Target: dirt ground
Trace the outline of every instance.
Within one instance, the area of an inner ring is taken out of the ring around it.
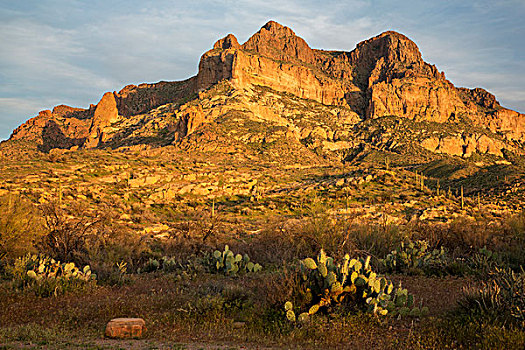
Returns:
[[[243,338],[244,329],[219,331],[216,324],[203,332],[203,327],[195,327],[191,325],[181,325],[170,319],[170,313],[184,312],[172,302],[179,297],[173,289],[173,281],[162,276],[145,276],[137,279],[131,284],[118,287],[98,287],[89,293],[73,294],[48,298],[39,298],[2,291],[3,296],[0,300],[0,331],[4,329],[4,341],[0,336],[0,348],[5,349],[31,348],[128,349],[269,349],[304,348],[299,344],[295,344],[293,339],[280,339],[274,342],[267,336],[260,345],[253,341],[253,336]],[[429,307],[430,315],[420,320],[408,320],[392,323],[381,331],[392,337],[405,337],[417,327],[414,323],[427,321],[453,309],[463,287],[470,283],[468,279],[448,276],[443,278],[437,277],[395,275],[389,277],[397,284],[402,280],[402,285],[414,294],[416,302]],[[145,339],[137,340],[113,340],[102,337],[107,320],[123,315],[141,317],[146,320],[148,329]],[[361,342],[357,335],[354,339],[347,339],[347,347]],[[19,334],[11,335],[5,333],[14,328]],[[241,339],[251,339],[248,343]]]

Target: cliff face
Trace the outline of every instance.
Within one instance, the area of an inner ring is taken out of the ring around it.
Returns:
[[[127,117],[147,112],[161,105],[184,98],[192,96],[196,90],[196,78],[192,78],[181,82],[161,82],[153,84],[128,85],[118,92],[106,92],[97,105],[91,105],[88,109],[76,108],[64,105],[55,106],[52,111],[47,110],[41,111],[39,115],[29,120],[13,131],[10,140],[27,140],[35,142],[41,150],[48,150],[54,148],[62,148],[66,149],[76,146],[83,146],[87,148],[93,148],[103,144],[106,140],[103,134],[104,129],[119,120],[118,116]]]
[[[243,50],[255,52],[259,55],[271,58],[278,61],[314,64],[316,63],[316,54],[303,39],[299,37],[289,28],[281,25],[273,21],[271,21],[266,24],[255,34],[246,41],[242,46]]]
[[[197,83],[199,89],[206,89],[221,80],[229,79],[239,88],[251,85],[259,85],[266,86],[275,90],[290,93],[302,98],[311,99],[325,104],[336,105],[344,104],[345,89],[343,82],[334,79],[312,65],[316,64],[318,54],[308,46],[304,40],[296,36],[292,30],[272,21],[264,26],[245,43],[241,46],[237,44],[237,39],[231,34],[215,43],[214,48],[203,55],[200,62]]]
[[[119,114],[126,117],[139,114],[145,113],[157,107],[167,103],[176,101],[183,98],[189,98],[196,91],[195,82],[195,78],[191,78],[184,81],[178,82],[161,82],[153,84],[128,85],[115,94],[115,98]]]
[[[68,149],[75,146],[79,146],[83,145],[88,135],[88,132],[91,121],[88,116],[95,111],[92,109],[84,110],[62,105],[54,108],[53,111],[47,110],[41,111],[36,117],[32,118],[13,131],[10,140],[22,140],[29,141],[35,145],[41,151],[46,152],[53,148],[61,148]]]
[[[464,103],[468,108],[470,114],[470,118],[477,125],[485,126],[494,132],[503,134],[507,139],[511,140],[525,142],[525,115],[512,110],[501,107],[495,96],[483,89],[479,88],[470,89],[458,88],[457,90]]]
[[[44,111],[15,130],[10,139],[33,140],[41,149],[81,147],[105,147],[114,137],[136,133],[135,129],[146,128],[148,133],[163,125],[174,140],[182,140],[222,114],[224,109],[203,110],[199,96],[225,80],[236,90],[245,91],[256,100],[252,93],[255,88],[262,87],[328,106],[334,110],[334,115],[348,115],[355,131],[359,131],[359,121],[372,120],[390,117],[405,118],[415,123],[426,122],[443,124],[457,129],[456,134],[426,137],[419,145],[432,152],[468,157],[474,152],[502,157],[504,149],[520,152],[525,138],[525,115],[501,107],[493,95],[482,89],[455,88],[436,67],[425,62],[416,44],[404,35],[389,31],[360,43],[351,52],[317,50],[312,48],[289,28],[270,21],[241,46],[234,35],[230,34],[216,42],[212,49],[202,55],[197,76],[181,82],[161,82],[154,84],[128,85],[118,92],[107,92],[98,104],[86,109],[58,106],[51,111]],[[260,119],[268,119],[274,122],[287,112],[280,105],[261,106],[245,100],[237,109],[250,111]],[[339,130],[330,130],[323,142],[338,142],[333,135],[349,135],[348,126],[341,122]],[[278,122],[289,128],[289,135],[311,135],[292,124],[301,122],[288,120]],[[346,141],[329,147],[338,150],[357,144]],[[479,131],[460,131],[466,125],[474,125]],[[181,104],[192,100],[197,101],[191,105]],[[159,119],[164,115],[174,119]],[[167,106],[164,112],[158,111],[163,106]],[[334,118],[336,124],[341,120]]]
[[[197,80],[199,89],[205,89],[224,79],[229,79],[240,88],[251,85],[261,85],[325,104],[349,106],[353,111],[365,118],[377,118],[385,116],[397,116],[419,121],[428,121],[442,123],[455,120],[460,116],[470,119],[477,125],[485,125],[493,132],[504,133],[509,139],[518,140],[523,138],[524,115],[500,107],[494,96],[481,89],[459,89],[453,86],[436,67],[424,62],[416,44],[404,35],[390,31],[360,43],[350,52],[333,52],[311,49],[305,41],[297,36],[291,29],[270,21],[241,46],[232,34],[217,42],[212,49],[202,56]]]
[[[119,120],[119,113],[118,111],[114,93],[108,92],[103,95],[103,96],[100,102],[98,103],[94,113],[89,131],[89,135],[84,146],[87,148],[93,148],[106,141],[104,130]]]

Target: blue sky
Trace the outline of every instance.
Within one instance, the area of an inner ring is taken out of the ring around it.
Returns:
[[[0,140],[8,138],[13,129],[40,111],[61,104],[84,108],[97,103],[105,91],[119,91],[124,85],[163,80],[181,80],[196,74],[200,55],[210,48],[217,39],[229,33],[235,34],[241,43],[271,19],[288,26],[315,48],[351,51],[357,43],[387,30],[401,31],[417,43],[426,61],[436,65],[456,86],[483,87],[495,94],[505,106],[525,113],[525,0],[485,1],[450,0],[434,1],[349,0],[343,1],[282,0],[168,1],[129,0],[125,1],[75,0],[0,0]]]

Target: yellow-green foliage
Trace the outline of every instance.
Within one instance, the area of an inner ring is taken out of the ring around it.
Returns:
[[[0,260],[6,258],[15,258],[34,251],[34,243],[38,241],[45,231],[44,221],[37,208],[26,200],[14,195],[9,194],[0,197]]]
[[[380,260],[383,265],[391,272],[403,272],[412,271],[420,269],[426,270],[424,269],[434,268],[445,269],[447,264],[447,258],[445,249],[442,247],[439,249],[430,250],[428,242],[424,240],[413,241],[409,240],[406,243],[402,242],[399,248],[390,252],[385,259]]]
[[[296,317],[293,304],[287,301],[285,306],[286,315],[289,320],[303,322],[321,309],[327,310],[336,305],[344,305],[358,307],[378,315],[396,314],[402,316],[419,316],[423,313],[429,312],[427,308],[414,307],[414,297],[400,286],[396,290],[392,282],[372,271],[370,264],[370,257],[363,259],[351,259],[347,253],[341,262],[337,263],[321,249],[317,259],[307,258],[301,261],[301,275],[303,284],[300,292],[304,294],[303,298],[306,302],[308,310],[301,313]]]
[[[14,287],[23,290],[33,290],[37,296],[56,296],[72,290],[78,290],[95,283],[96,275],[92,274],[90,266],[86,265],[81,271],[73,262],[63,263],[50,258],[29,254],[25,256],[17,259],[12,266],[7,267],[7,275],[12,279]]]
[[[221,272],[227,275],[234,275],[241,271],[248,272],[258,272],[263,269],[260,264],[251,262],[249,256],[246,254],[243,255],[239,254],[234,254],[229,248],[227,244],[223,252],[221,252],[218,250],[214,251],[213,256],[213,266],[212,270],[216,271]]]

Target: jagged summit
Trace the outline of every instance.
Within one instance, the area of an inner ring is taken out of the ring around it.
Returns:
[[[213,48],[216,49],[236,49],[240,48],[240,46],[236,37],[232,34],[228,34],[227,36],[223,38],[218,40],[214,45]]]
[[[295,34],[292,29],[277,22],[272,20],[271,20],[261,27],[261,29],[265,29],[273,33],[280,33],[284,32],[291,35],[295,35]]]
[[[156,145],[181,144],[202,132],[210,139],[216,139],[222,124],[215,121],[227,118],[233,110],[265,123],[261,130],[276,124],[286,128],[287,142],[294,139],[303,147],[320,147],[329,151],[351,152],[373,140],[355,139],[369,121],[393,117],[415,123],[425,122],[439,124],[444,133],[421,136],[417,139],[418,146],[432,152],[468,157],[474,152],[489,153],[502,158],[503,150],[521,153],[525,139],[525,115],[501,107],[494,96],[482,89],[457,89],[436,67],[425,62],[417,45],[406,36],[394,31],[387,31],[357,44],[353,51],[329,51],[313,49],[291,29],[274,21],[270,21],[241,45],[232,33],[220,39],[200,58],[198,75],[181,82],[161,82],[153,84],[128,85],[118,92],[106,92],[99,103],[85,110],[61,105],[50,111],[44,111],[15,130],[9,140],[30,141],[42,151],[58,148],[82,147],[87,148],[117,147],[154,140]],[[293,107],[277,98],[265,96],[266,89],[301,102]],[[216,90],[224,94],[214,98],[230,102],[207,104],[205,96]],[[259,142],[259,136],[244,137],[242,143]],[[385,142],[400,146],[394,136],[388,136]],[[312,120],[323,120],[327,114],[326,124],[314,126]],[[235,132],[241,135],[248,131],[240,129]],[[324,108],[326,114],[315,117]],[[229,100],[230,95],[240,96]],[[313,142],[318,136],[323,140]]]
[[[411,66],[420,66],[424,65],[419,49],[414,42],[404,35],[394,31],[387,31],[377,36],[359,43],[351,53],[352,60],[356,65],[360,65],[369,71],[376,65],[378,61],[383,60],[385,65],[392,65],[398,63],[405,65],[405,67]]]
[[[241,47],[245,50],[251,50],[265,56],[271,57],[278,60],[284,60],[297,59],[303,62],[310,63],[316,62],[314,53],[305,40],[296,35],[291,29],[274,21],[269,21],[256,33],[247,40]]]

